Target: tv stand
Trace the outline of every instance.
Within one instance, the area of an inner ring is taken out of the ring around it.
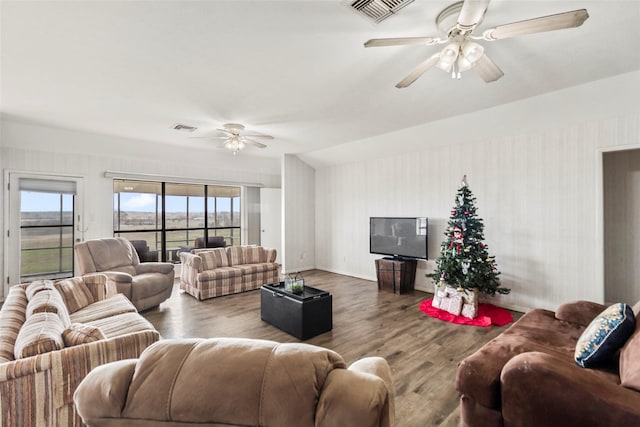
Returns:
[[[415,278],[417,262],[415,259],[411,259],[396,257],[386,257],[375,261],[378,290],[390,291],[394,293],[403,294],[414,290]]]

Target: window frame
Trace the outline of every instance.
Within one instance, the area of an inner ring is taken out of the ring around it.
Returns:
[[[242,187],[238,185],[230,185],[199,183],[186,183],[171,181],[155,181],[127,178],[113,178],[113,235],[124,237],[142,233],[156,233],[155,249],[160,251],[160,261],[179,263],[179,251],[191,250],[194,239],[201,236],[206,239],[211,236],[224,235],[229,246],[242,244]],[[123,229],[122,225],[121,191],[116,191],[117,185],[126,186],[127,181],[144,184],[160,184],[160,194],[156,194],[156,217],[155,228],[129,228]],[[167,193],[167,186],[180,185],[202,187],[204,196],[185,195],[180,197],[186,197],[186,227],[167,227],[167,197],[175,196]],[[221,187],[229,188],[234,193],[234,197],[229,197],[229,214],[231,222],[238,225],[217,226],[218,218],[217,199],[228,196],[214,195],[209,195],[210,188]],[[202,226],[189,227],[189,220],[193,213],[189,210],[191,197],[203,197],[204,223]],[[175,248],[167,242],[179,243],[183,240],[172,241],[170,234],[185,232],[185,246]],[[214,198],[214,224],[209,223],[209,198]],[[221,230],[229,230],[228,235],[218,232]],[[240,206],[234,211],[235,205],[238,201]]]

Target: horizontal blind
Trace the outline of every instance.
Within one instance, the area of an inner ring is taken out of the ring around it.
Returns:
[[[76,194],[76,181],[54,180],[48,180],[32,178],[19,178],[19,191],[28,191],[43,192],[67,194]]]

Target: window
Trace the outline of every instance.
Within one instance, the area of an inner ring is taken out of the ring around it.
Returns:
[[[28,186],[23,186],[20,191],[20,282],[29,282],[39,279],[59,279],[73,276],[74,216],[74,193],[67,194],[63,192],[23,190]]]
[[[147,182],[114,180],[114,235],[125,237],[134,242],[136,248],[139,240],[150,251],[143,254],[138,251],[142,261],[160,261],[159,252],[162,246],[162,184],[157,182]]]
[[[138,241],[133,244],[143,260],[160,260],[174,262],[179,262],[179,252],[190,251],[199,237],[204,241],[211,236],[223,236],[227,245],[240,245],[240,187],[127,180],[114,179],[114,235]]]
[[[240,245],[240,187],[230,187],[209,185],[207,188],[207,222],[208,236],[223,236],[228,245]]]

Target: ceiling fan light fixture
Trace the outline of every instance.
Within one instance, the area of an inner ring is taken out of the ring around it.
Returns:
[[[440,58],[436,66],[446,72],[449,72],[456,61],[459,55],[460,48],[459,44],[454,42],[449,44],[442,50],[440,54]]]
[[[225,141],[224,147],[232,151],[234,155],[235,155],[246,146],[240,137],[233,135],[226,143]]]
[[[469,70],[473,68],[475,64],[475,61],[470,61],[467,57],[463,56],[460,56],[457,61],[457,68],[459,72],[463,72]]]
[[[466,41],[462,47],[462,55],[465,59],[471,63],[475,63],[484,53],[484,47],[476,42]]]

